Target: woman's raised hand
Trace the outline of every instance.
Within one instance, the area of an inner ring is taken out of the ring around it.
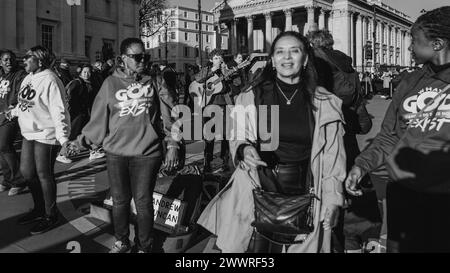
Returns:
[[[255,147],[251,146],[246,146],[243,151],[244,159],[243,161],[249,166],[252,168],[256,169],[259,166],[263,166],[267,167],[267,164],[263,161],[261,159]]]

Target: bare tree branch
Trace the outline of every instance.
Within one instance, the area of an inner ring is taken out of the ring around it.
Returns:
[[[168,21],[171,17],[170,13],[165,13],[164,11],[167,7],[166,0],[141,0],[140,5],[139,11],[139,15],[140,33],[142,37],[150,37],[160,32],[161,29],[168,24]]]

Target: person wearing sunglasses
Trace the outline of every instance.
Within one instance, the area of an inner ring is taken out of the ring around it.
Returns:
[[[112,211],[114,227],[114,232],[116,240],[110,252],[115,253],[128,252],[131,248],[129,237],[130,202],[133,197],[136,206],[137,216],[135,247],[138,252],[148,252],[152,251],[154,213],[153,209],[152,196],[157,176],[163,157],[163,144],[167,143],[165,159],[166,168],[173,169],[178,165],[178,142],[171,137],[171,127],[174,121],[171,116],[171,110],[175,102],[161,78],[154,79],[144,74],[144,69],[148,60],[148,55],[144,54],[144,44],[139,38],[128,38],[121,42],[120,66],[104,82],[93,104],[90,120],[83,129],[81,134],[73,144],[70,153],[76,152],[83,146],[88,147],[93,144],[102,145],[107,155],[107,168],[113,205]]]
[[[50,68],[55,57],[50,50],[41,46],[35,46],[29,50],[24,58],[25,70],[29,73],[22,82],[18,96],[18,105],[7,114],[8,118],[17,116],[23,138],[20,165],[20,170],[31,191],[34,204],[34,209],[19,219],[17,223],[22,224],[37,223],[30,231],[31,235],[41,234],[56,227],[58,220],[58,211],[56,203],[56,183],[54,173],[54,166],[57,154],[61,144],[63,153],[67,148],[70,131],[70,118],[66,103],[66,95],[63,83]]]

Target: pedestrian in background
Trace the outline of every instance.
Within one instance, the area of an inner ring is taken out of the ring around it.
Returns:
[[[25,182],[20,172],[19,166],[20,168],[19,158],[14,147],[14,143],[20,129],[17,119],[8,120],[4,114],[0,114],[0,163],[4,179],[0,185],[0,193],[9,189],[8,196],[17,195],[25,190],[26,186]],[[27,73],[17,65],[16,56],[11,50],[0,50],[0,63],[1,69],[4,74],[0,76],[0,111],[4,113],[17,105],[17,96],[19,92],[21,84]]]

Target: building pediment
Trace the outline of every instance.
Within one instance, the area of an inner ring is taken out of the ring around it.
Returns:
[[[213,8],[213,12],[218,10],[227,9],[232,9],[248,7],[253,6],[257,6],[269,3],[274,2],[274,0],[225,0],[220,3],[221,4],[215,5],[217,6]]]

